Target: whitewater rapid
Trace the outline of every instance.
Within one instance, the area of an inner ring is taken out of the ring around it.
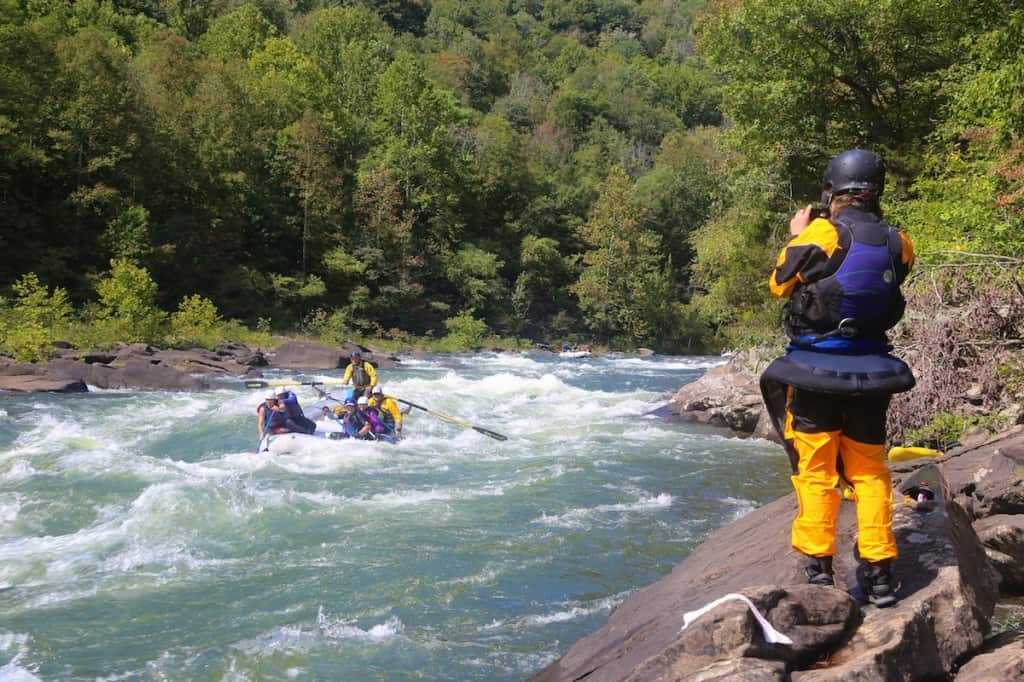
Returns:
[[[414,411],[407,416],[406,440],[396,446],[328,441],[294,455],[256,455],[255,409],[261,394],[232,381],[203,393],[108,391],[66,396],[4,396],[0,402],[0,679],[522,679],[553,660],[578,638],[595,629],[629,592],[664,575],[712,530],[786,491],[786,459],[777,447],[647,415],[717,358],[587,358],[571,360],[511,353],[406,359],[400,369],[380,372],[388,393],[508,435],[502,443]],[[279,376],[304,380],[338,378],[332,373]],[[317,396],[305,387],[299,395],[308,404]]]

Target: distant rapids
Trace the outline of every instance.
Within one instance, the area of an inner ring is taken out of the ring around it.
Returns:
[[[406,440],[396,446],[329,441],[296,455],[257,455],[256,407],[262,394],[233,381],[204,393],[100,391],[82,395],[0,396],[0,679],[341,680],[522,680],[559,656],[571,643],[602,625],[610,610],[635,589],[662,577],[711,531],[787,491],[789,469],[781,448],[647,415],[719,359],[686,357],[560,359],[552,356],[477,354],[404,361],[401,369],[380,371],[386,392],[510,436],[503,443],[413,410],[406,418]],[[340,377],[340,372],[270,377],[305,379]],[[317,399],[308,385],[299,392],[304,404]]]

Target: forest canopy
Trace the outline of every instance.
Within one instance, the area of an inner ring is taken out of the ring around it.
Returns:
[[[489,332],[538,340],[574,339],[676,352],[744,342],[774,329],[779,304],[769,301],[764,280],[785,235],[786,215],[817,197],[823,165],[837,152],[855,145],[877,150],[889,164],[886,216],[912,234],[923,262],[940,262],[950,250],[1021,256],[1024,3],[989,0],[638,0],[290,0],[124,0],[0,0],[0,346],[10,351],[14,332],[34,309],[32,348],[48,325],[76,316],[118,330],[112,281],[146,297],[142,326],[151,335],[174,320],[227,319],[330,335],[426,335],[480,323]]]

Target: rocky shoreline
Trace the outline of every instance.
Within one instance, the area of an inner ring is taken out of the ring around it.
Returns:
[[[377,352],[350,342],[340,347],[331,347],[299,341],[289,341],[272,351],[252,348],[238,343],[223,344],[215,349],[163,350],[144,344],[122,345],[112,351],[85,351],[68,348],[57,349],[52,360],[41,363],[19,363],[10,358],[0,357],[0,391],[77,393],[88,391],[90,386],[102,389],[182,390],[201,390],[211,388],[207,377],[259,378],[263,369],[331,370],[347,367],[352,351],[359,349],[365,359],[378,367],[389,368],[396,366],[400,360],[392,354]]]
[[[1009,599],[1024,593],[1024,425],[938,458],[893,464],[896,507],[893,521],[900,553],[895,568],[902,582],[897,606],[882,610],[860,604],[856,576],[854,503],[844,499],[839,515],[839,553],[835,563],[837,585],[847,590],[805,585],[801,557],[789,547],[789,527],[797,509],[792,493],[711,534],[697,550],[663,579],[634,593],[613,611],[602,628],[583,639],[532,679],[538,682],[636,680],[907,680],[948,679],[965,680],[1024,679],[1024,640],[1019,629],[990,638],[993,616],[1001,599],[1003,616],[1022,621],[1024,608]],[[746,435],[768,435],[755,373],[731,363],[711,370],[673,396],[669,410],[679,418],[725,428]],[[683,629],[684,615],[732,592],[747,596],[774,627],[791,638],[793,644],[771,644],[745,604],[734,600],[715,607]],[[924,479],[942,492],[937,501],[921,502],[900,492]]]

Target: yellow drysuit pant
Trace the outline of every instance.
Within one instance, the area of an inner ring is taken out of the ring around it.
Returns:
[[[858,545],[860,556],[866,561],[875,562],[896,557],[897,551],[892,526],[892,510],[891,475],[885,463],[885,423],[889,397],[847,397],[790,389],[787,407],[785,437],[798,455],[797,472],[791,477],[799,504],[799,511],[792,527],[791,541],[794,549],[808,556],[819,557],[833,556],[836,551],[836,518],[841,499],[838,488],[841,474],[853,486],[857,501]]]

